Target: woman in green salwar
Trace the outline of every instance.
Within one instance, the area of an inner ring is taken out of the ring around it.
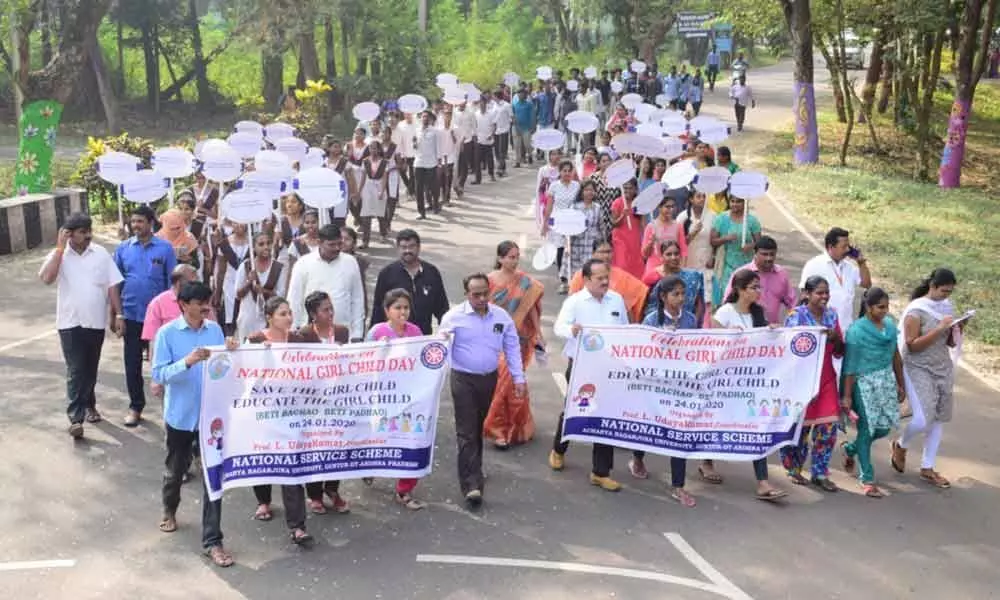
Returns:
[[[899,423],[899,404],[904,401],[902,362],[897,346],[897,325],[889,314],[889,296],[881,288],[870,288],[864,300],[866,315],[852,324],[846,335],[846,347],[842,370],[842,410],[854,420],[853,412],[856,416],[857,437],[855,441],[843,443],[845,471],[853,473],[856,460],[860,465],[859,479],[866,496],[879,499],[884,495],[875,483],[875,477],[871,459],[871,447],[874,441],[886,436]]]

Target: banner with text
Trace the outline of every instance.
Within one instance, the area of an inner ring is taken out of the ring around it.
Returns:
[[[450,346],[442,336],[426,336],[344,346],[313,344],[246,345],[233,352],[215,348],[204,369],[200,429],[204,474],[211,499],[219,499],[225,489],[263,484],[300,484],[305,482],[372,477],[422,477],[431,471],[439,397],[449,362]]]
[[[729,460],[758,459],[798,440],[805,408],[818,391],[826,332],[819,328],[758,329],[749,331],[719,330],[672,331],[634,325],[586,328],[582,331],[565,402],[564,439],[594,442],[677,457]]]

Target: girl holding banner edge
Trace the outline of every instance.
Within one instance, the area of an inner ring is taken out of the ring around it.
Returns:
[[[669,275],[658,284],[658,308],[646,316],[642,325],[670,330],[699,328],[699,319],[693,314],[685,309],[686,289],[685,281],[679,275]],[[684,489],[686,474],[686,459],[678,457],[670,457],[671,479],[671,497],[685,507],[694,507],[696,503],[695,497]],[[633,458],[627,465],[632,476],[641,479],[648,479],[648,473],[644,464],[645,451],[633,451]]]
[[[718,309],[713,317],[713,328],[747,330],[769,326],[762,306],[757,303],[761,292],[759,275],[747,269],[737,271],[733,276],[731,293],[725,298],[725,303]],[[757,482],[756,498],[765,501],[775,501],[788,495],[786,491],[774,487],[768,480],[767,458],[761,458],[753,461],[753,466]],[[699,469],[699,473],[704,481],[714,484],[721,484],[724,478],[714,470],[714,461],[705,459]]]
[[[331,298],[326,292],[317,291],[309,294],[303,302],[308,316],[308,323],[297,332],[302,342],[341,345],[349,342],[349,328],[334,323],[334,310]],[[322,500],[325,493],[330,499],[332,511],[342,514],[349,512],[351,508],[339,493],[339,480],[328,481],[307,483],[305,487],[310,511],[315,514],[327,514],[327,508]]]
[[[401,288],[396,288],[387,292],[383,300],[383,306],[387,320],[372,327],[368,332],[367,341],[387,341],[393,339],[407,337],[418,337],[424,335],[419,327],[408,320],[412,309],[412,298],[409,292]],[[395,500],[410,510],[416,511],[425,507],[425,503],[413,498],[412,493],[420,479],[414,478],[400,478],[397,483],[395,493]],[[366,478],[365,483],[371,485],[371,481]]]
[[[289,303],[281,296],[274,296],[265,301],[264,310],[267,328],[251,334],[246,339],[247,343],[256,344],[286,343],[303,341],[297,332],[291,330],[293,320]],[[314,539],[306,530],[306,518],[305,495],[302,485],[282,485],[281,490],[286,520],[291,541],[297,545],[309,543]],[[272,498],[272,486],[268,484],[252,486],[258,505],[253,518],[260,521],[270,521],[273,517],[270,506]],[[237,349],[240,343],[231,337],[226,339],[226,348],[231,351]]]
[[[840,489],[829,478],[829,462],[836,443],[840,414],[837,374],[834,368],[833,359],[842,357],[844,352],[843,336],[836,311],[828,307],[830,292],[828,281],[820,276],[811,276],[806,281],[804,287],[806,298],[786,318],[785,327],[824,327],[827,333],[821,369],[819,392],[807,405],[800,437],[796,446],[787,446],[780,449],[781,460],[789,478],[797,485],[813,484],[828,492],[835,492]],[[807,457],[811,458],[811,479],[807,481],[801,473]],[[812,447],[810,452],[806,437],[811,438]]]

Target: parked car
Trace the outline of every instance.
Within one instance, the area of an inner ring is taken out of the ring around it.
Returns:
[[[844,35],[844,58],[847,68],[861,70],[865,69],[870,60],[871,52],[871,43],[861,39],[851,30],[845,30]],[[828,48],[829,54],[834,55],[834,48]]]

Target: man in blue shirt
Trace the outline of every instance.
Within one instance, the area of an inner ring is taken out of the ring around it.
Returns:
[[[167,453],[162,491],[163,515],[159,525],[161,532],[170,533],[177,530],[176,512],[180,502],[180,492],[184,477],[192,458],[193,443],[197,439],[201,400],[203,362],[212,354],[206,347],[226,344],[224,334],[218,324],[206,319],[211,310],[211,289],[203,283],[194,281],[183,285],[177,295],[181,310],[181,316],[160,328],[156,334],[154,345],[152,375],[155,382],[164,386],[164,413]],[[223,549],[221,525],[221,500],[211,501],[208,495],[208,486],[204,485],[202,504],[202,542],[205,552],[218,567],[227,567],[233,565],[233,558]]]
[[[481,505],[484,480],[482,469],[483,426],[489,410],[497,382],[497,371],[500,353],[504,355],[514,383],[515,394],[523,398],[527,392],[522,363],[519,337],[513,320],[505,310],[489,303],[489,280],[485,274],[477,273],[464,277],[463,284],[467,300],[446,313],[441,321],[440,330],[452,336],[452,352],[450,384],[453,399],[458,451],[457,460],[460,488],[468,504],[473,507]]]
[[[133,235],[119,245],[115,252],[114,260],[124,278],[120,292],[123,314],[116,315],[116,325],[121,326],[124,343],[124,363],[127,387],[130,399],[129,410],[123,423],[128,427],[136,427],[140,421],[145,404],[144,383],[142,371],[143,352],[145,345],[141,337],[146,311],[153,298],[170,288],[171,275],[177,263],[174,249],[170,243],[153,235],[154,212],[148,205],[141,205],[131,213],[130,224]]]
[[[706,58],[706,65],[707,77],[710,91],[714,91],[715,84],[719,71],[721,59],[720,55],[715,44],[713,44]]]
[[[520,167],[522,161],[526,160],[528,164],[533,164],[531,149],[531,137],[535,124],[535,108],[533,103],[528,97],[528,91],[526,87],[521,87],[512,103],[512,107],[514,114],[514,130],[515,168]]]

